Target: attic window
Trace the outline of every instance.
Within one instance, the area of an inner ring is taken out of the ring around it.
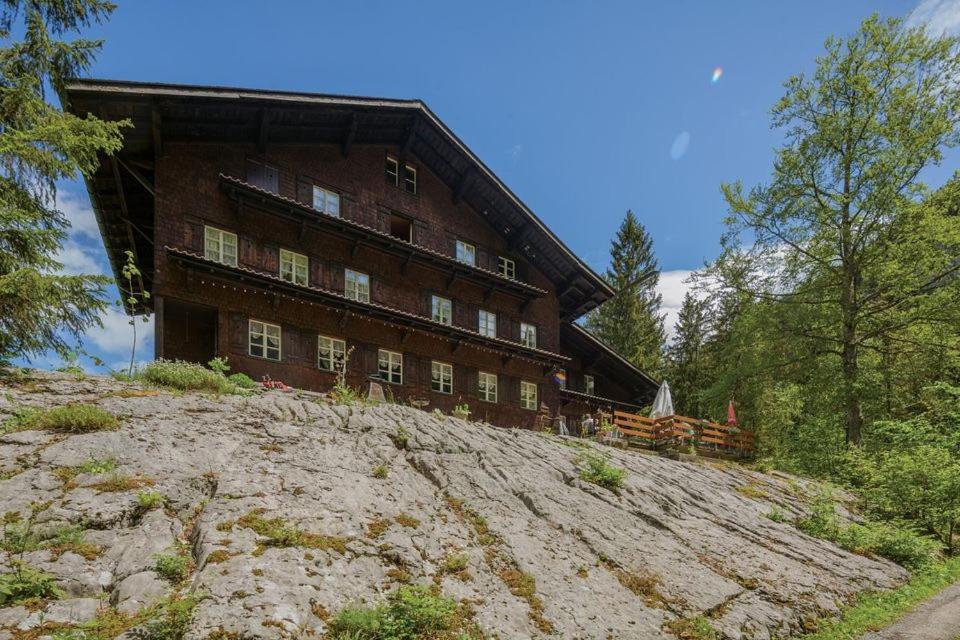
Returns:
[[[412,234],[413,226],[411,219],[391,212],[389,219],[389,232],[391,236],[395,237],[408,242],[413,242]]]
[[[266,163],[255,160],[248,159],[246,169],[246,183],[272,193],[279,193],[279,170],[275,167]]]
[[[395,186],[402,188],[409,193],[413,194],[417,194],[417,169],[413,165],[405,163],[401,163],[396,157],[388,155],[386,158],[385,169],[386,181]]]

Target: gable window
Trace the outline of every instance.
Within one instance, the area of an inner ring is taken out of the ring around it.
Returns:
[[[389,155],[386,157],[385,172],[387,181],[393,185],[402,188],[409,193],[413,194],[417,194],[417,171],[415,167],[406,163],[401,164],[397,158]]]
[[[237,266],[237,235],[214,227],[205,226],[204,243],[204,252],[207,259],[215,261],[232,266]]]
[[[279,251],[280,274],[281,278],[292,283],[306,286],[308,283],[308,258],[304,255],[283,249]]]
[[[586,374],[583,376],[584,382],[584,391],[586,394],[593,395],[595,394],[595,379],[593,375]]]
[[[246,169],[247,178],[246,179],[247,183],[251,185],[272,193],[279,193],[279,172],[277,168],[266,163],[255,160],[248,159]]]
[[[407,242],[413,242],[412,232],[413,228],[412,221],[404,216],[393,213],[391,213],[389,220],[389,234],[394,237],[398,238]]]
[[[535,383],[524,381],[520,381],[520,404],[523,409],[532,410],[536,410],[538,407],[538,388]]]
[[[339,217],[340,213],[340,194],[326,189],[315,184],[313,187],[313,206],[315,210],[326,213],[332,216]]]
[[[248,327],[248,353],[252,356],[280,361],[281,357],[281,330],[280,326],[250,319]]]
[[[432,315],[433,320],[442,324],[452,325],[452,304],[450,300],[435,295],[431,297]]]
[[[537,329],[534,325],[521,322],[520,327],[520,335],[521,343],[526,346],[532,348],[537,348]]]
[[[317,365],[320,370],[334,372],[342,372],[345,364],[346,352],[344,340],[323,336],[318,336],[318,356]]]
[[[496,314],[485,310],[479,310],[478,319],[478,332],[482,335],[493,338],[496,338],[497,334],[496,319]]]
[[[403,358],[402,354],[386,350],[380,349],[378,352],[378,369],[380,377],[387,382],[398,384],[402,384],[402,362]]]
[[[433,361],[431,367],[432,371],[431,384],[432,390],[440,393],[451,394],[453,387],[452,382],[453,370],[451,364],[441,362]]]
[[[460,262],[471,265],[476,265],[476,246],[460,240],[456,240],[456,259]]]
[[[516,268],[515,261],[509,258],[502,256],[498,256],[498,271],[500,275],[512,279],[516,279]]]
[[[362,302],[370,302],[370,284],[369,275],[349,269],[345,269],[345,296],[350,299]]]
[[[478,372],[478,396],[481,401],[497,403],[497,375],[485,372]]]

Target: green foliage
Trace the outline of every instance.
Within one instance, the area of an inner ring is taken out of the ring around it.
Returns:
[[[157,574],[175,584],[184,580],[189,574],[191,567],[191,561],[187,554],[158,554],[154,556],[155,562],[154,569]]]
[[[890,624],[919,603],[960,580],[960,557],[954,557],[945,562],[930,565],[914,573],[909,582],[894,590],[861,594],[853,605],[844,611],[839,618],[819,621],[817,632],[802,636],[803,640],[850,640],[859,638],[867,632],[878,629]]]
[[[238,386],[229,380],[222,374],[204,367],[199,364],[176,360],[174,361],[160,359],[147,364],[137,373],[137,377],[151,384],[180,391],[194,390],[222,394],[238,393]]]
[[[116,469],[116,460],[112,458],[107,458],[105,459],[90,459],[74,468],[79,473],[101,474],[111,472]]]
[[[668,621],[665,625],[665,629],[682,640],[720,640],[720,633],[716,630],[705,616],[700,615],[692,618],[680,618]]]
[[[259,387],[258,383],[246,374],[242,373],[236,373],[226,377],[229,382],[242,389],[251,390]]]
[[[284,547],[299,547],[333,551],[342,555],[346,552],[346,538],[317,534],[305,531],[294,525],[280,518],[263,518],[263,509],[256,509],[249,512],[235,522],[239,526],[248,528],[264,538],[263,546]]]
[[[175,594],[155,604],[143,609],[135,615],[127,615],[110,608],[102,609],[95,619],[71,627],[55,629],[52,635],[54,640],[112,640],[129,631],[129,636],[141,640],[182,640],[191,622],[198,599],[194,594],[183,598]]]
[[[604,278],[618,294],[587,316],[586,327],[600,339],[628,360],[652,375],[658,375],[662,368],[662,352],[665,341],[663,316],[660,311],[661,297],[656,291],[659,275],[659,266],[653,251],[652,237],[629,209],[611,245],[611,264]]]
[[[809,516],[796,523],[799,529],[812,536],[829,540],[850,551],[863,555],[878,555],[912,568],[919,568],[927,565],[935,560],[941,548],[939,543],[907,529],[880,522],[843,523],[837,515],[834,501],[829,496],[820,496],[814,502]]]
[[[0,573],[0,606],[6,606],[17,602],[34,598],[59,598],[63,593],[56,585],[55,576],[21,562],[15,561],[13,565],[13,571],[6,573]]]
[[[580,468],[579,475],[581,479],[608,489],[616,493],[622,487],[627,475],[627,470],[611,465],[606,456],[594,451],[585,451],[578,455],[575,462]]]
[[[666,351],[667,366],[666,373],[669,380],[676,412],[688,416],[703,416],[705,408],[702,395],[707,378],[707,367],[705,347],[710,332],[709,311],[709,302],[688,291],[685,295],[678,317],[673,341]]]
[[[0,154],[4,159],[0,180],[0,306],[0,361],[38,354],[51,349],[63,355],[71,350],[67,340],[80,338],[89,327],[100,323],[99,314],[106,308],[105,289],[110,279],[93,275],[62,275],[56,257],[70,225],[56,205],[57,182],[80,174],[93,175],[101,154],[110,155],[121,148],[121,129],[130,122],[105,122],[90,114],[83,118],[65,113],[46,100],[47,86],[62,91],[67,79],[85,75],[101,42],[82,38],[62,42],[57,37],[107,20],[114,6],[99,0],[82,0],[66,3],[9,1],[0,10],[0,20],[6,36],[0,57],[0,73],[5,88],[0,96]]]
[[[774,508],[766,514],[766,517],[772,521],[777,522],[786,522],[786,517],[782,510],[778,508]]]
[[[30,425],[42,411],[41,409],[28,406],[20,406],[14,408],[11,415],[0,425],[0,433],[10,433],[30,429]]]
[[[379,479],[383,479],[386,478],[389,472],[387,465],[383,464],[378,464],[372,468],[371,473],[372,477]]]
[[[137,495],[137,502],[138,506],[142,511],[146,511],[161,507],[165,503],[165,498],[162,493],[154,491],[148,491],[140,490]]]
[[[471,413],[468,403],[458,403],[454,408],[451,414],[455,417],[465,420],[468,420]]]
[[[119,422],[117,418],[107,411],[95,405],[80,403],[74,403],[57,407],[47,410],[32,413],[20,423],[21,428],[26,429],[48,430],[64,433],[84,433],[107,430],[113,430],[119,428]]]
[[[226,377],[230,368],[227,357],[215,357],[206,364],[214,372]]]
[[[441,595],[424,586],[403,585],[387,596],[387,602],[373,607],[355,606],[344,608],[328,622],[328,637],[332,640],[416,640],[427,638],[442,640],[481,638],[480,633],[469,619],[469,614],[452,599]]]

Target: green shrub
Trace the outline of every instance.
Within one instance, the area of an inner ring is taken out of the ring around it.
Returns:
[[[137,495],[137,500],[138,506],[141,510],[146,511],[161,507],[165,503],[165,498],[162,493],[154,491],[148,491],[140,490]]]
[[[189,573],[190,567],[190,559],[188,556],[179,554],[158,554],[154,556],[155,561],[154,570],[162,577],[173,583],[178,583],[185,579]]]
[[[116,469],[116,460],[112,458],[108,458],[104,459],[90,459],[75,468],[78,473],[82,473],[99,474],[111,472]]]
[[[416,640],[421,638],[446,639],[478,637],[478,633],[469,616],[452,598],[444,597],[422,585],[403,585],[389,595],[385,604],[372,607],[346,607],[328,622],[328,639],[333,640]]]
[[[579,474],[581,479],[606,488],[617,493],[622,486],[627,474],[626,470],[611,465],[607,457],[596,452],[591,451],[580,454],[576,459],[576,463],[580,468]]]
[[[81,403],[73,403],[33,414],[24,424],[24,428],[55,431],[65,433],[84,433],[115,429],[119,427],[119,422],[117,418],[107,411],[94,405]]]
[[[847,524],[842,522],[836,514],[835,503],[829,496],[822,495],[814,501],[809,516],[797,522],[798,528],[812,536],[832,541],[846,550],[863,555],[879,555],[910,568],[920,568],[935,560],[942,546],[935,541],[908,529],[901,528],[888,523],[869,522]]]
[[[0,433],[9,433],[30,429],[30,423],[43,411],[39,408],[27,406],[21,406],[13,409],[12,413],[0,426]]]
[[[54,576],[48,573],[18,561],[12,561],[12,572],[0,574],[0,606],[5,606],[16,602],[33,598],[59,598],[63,593],[56,585]]]
[[[669,621],[665,624],[665,628],[682,640],[719,640],[721,636],[706,617],[699,615],[692,618],[682,618]]]
[[[181,391],[193,390],[224,394],[235,393],[238,387],[220,373],[211,370],[199,364],[186,362],[177,360],[173,361],[160,359],[149,363],[138,372],[137,377],[149,383],[163,387]]]
[[[227,377],[227,380],[242,389],[254,389],[259,387],[258,383],[244,373],[236,373]]]
[[[780,523],[785,522],[786,517],[781,509],[774,507],[771,511],[766,514],[766,517],[772,521]]]
[[[387,477],[389,470],[386,464],[378,464],[372,468],[371,473],[372,477],[379,479],[383,479]]]

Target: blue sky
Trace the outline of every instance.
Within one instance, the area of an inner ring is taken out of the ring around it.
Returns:
[[[90,34],[107,42],[90,75],[104,78],[221,85],[423,99],[574,250],[600,272],[606,267],[609,242],[627,208],[633,209],[652,234],[664,274],[661,287],[670,319],[681,301],[686,274],[716,255],[724,208],[718,186],[739,179],[749,186],[766,179],[779,134],[769,128],[768,110],[782,92],[782,83],[790,74],[810,70],[828,35],[849,35],[870,12],[907,17],[938,30],[960,30],[960,0],[806,0],[802,2],[562,2],[490,1],[479,3],[425,2],[135,2],[122,0],[112,20]],[[61,204],[76,226],[63,257],[67,270],[107,271],[105,257],[82,183],[63,184]],[[129,357],[130,340],[125,319],[115,312],[105,316],[106,328],[90,332],[85,347],[113,365]],[[960,153],[949,151],[944,165],[927,173],[926,180],[936,187],[960,165]],[[152,355],[152,339],[141,340],[140,354]],[[715,67],[724,69],[718,82],[710,82]]]

